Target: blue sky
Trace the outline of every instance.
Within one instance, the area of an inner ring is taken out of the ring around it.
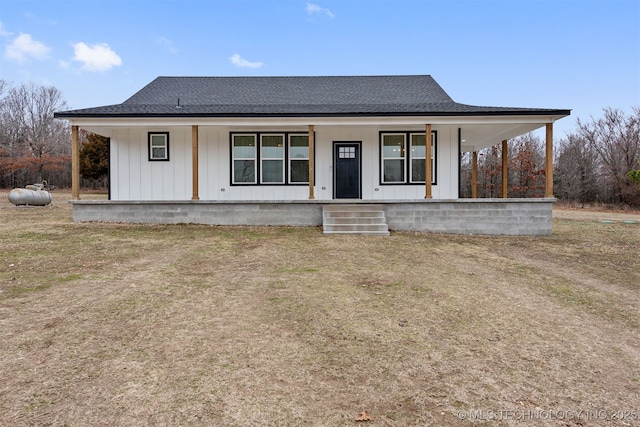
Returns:
[[[572,109],[572,115],[556,123],[557,138],[575,130],[575,122],[601,116],[603,107],[615,107],[630,113],[632,106],[640,106],[640,0],[234,0],[0,0],[0,77],[14,85],[29,83],[58,87],[71,109],[121,103],[157,76],[376,75],[401,74],[431,74],[456,102],[478,105]]]

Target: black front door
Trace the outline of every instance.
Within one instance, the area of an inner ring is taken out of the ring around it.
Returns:
[[[360,146],[360,142],[334,142],[334,196],[336,199],[341,198],[348,198],[359,199],[361,196],[361,179]]]

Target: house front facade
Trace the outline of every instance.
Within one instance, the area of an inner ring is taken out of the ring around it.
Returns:
[[[525,219],[506,234],[549,234],[553,190],[548,185],[546,199],[460,200],[460,159],[463,152],[475,152],[544,126],[547,130],[547,153],[551,152],[553,122],[570,114],[569,110],[471,106],[454,102],[430,76],[336,76],[328,77],[158,77],[122,104],[56,113],[56,117],[71,121],[74,165],[78,156],[77,130],[81,128],[110,138],[110,193],[108,202],[80,201],[78,167],[74,166],[74,221],[192,222],[216,224],[322,225],[322,208],[328,204],[375,204],[383,207],[391,229],[425,231],[502,233],[499,227],[481,225],[484,217],[502,211],[509,216],[524,216],[512,212],[543,211],[548,223],[541,228],[527,227]],[[547,161],[547,176],[552,176],[551,161]]]

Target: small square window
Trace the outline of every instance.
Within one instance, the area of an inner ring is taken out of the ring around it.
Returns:
[[[169,132],[163,132],[151,133],[151,131],[148,135],[149,153],[148,152],[149,161],[169,161]]]
[[[355,153],[355,147],[341,147],[343,146],[337,148],[339,148],[339,158],[346,158],[344,159],[351,158],[356,158]]]

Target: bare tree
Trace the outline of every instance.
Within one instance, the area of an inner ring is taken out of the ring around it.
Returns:
[[[67,123],[54,118],[54,112],[68,108],[60,92],[55,87],[37,86],[31,84],[24,84],[19,87],[9,89],[0,99],[0,167],[4,175],[11,175],[11,185],[16,186],[16,177],[38,181],[43,180],[45,171],[54,171],[64,168],[64,163],[69,161],[69,131]],[[7,83],[3,81],[0,87],[4,89]]]
[[[602,164],[602,177],[611,190],[611,201],[633,204],[640,204],[640,198],[637,187],[629,179],[628,172],[632,170],[640,157],[640,107],[634,107],[631,114],[627,116],[619,109],[608,108],[604,109],[604,117],[597,119],[592,118],[590,122],[577,121],[578,129],[578,136],[583,139],[597,154]]]
[[[559,141],[554,170],[554,186],[556,195],[561,199],[577,201],[583,204],[598,201],[600,196],[598,186],[600,172],[600,168],[597,154],[584,139],[574,134],[569,134],[567,139]]]

